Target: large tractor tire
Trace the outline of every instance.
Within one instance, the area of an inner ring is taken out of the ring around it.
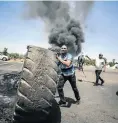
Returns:
[[[13,123],[60,123],[61,121],[61,114],[59,106],[56,101],[54,97],[54,96],[56,92],[56,84],[58,80],[58,76],[57,73],[58,69],[55,60],[56,62],[56,59],[53,52],[49,50],[38,47],[33,46],[29,46],[27,47],[28,51],[25,60],[23,70],[21,77],[21,79],[17,92],[18,97],[14,108]]]

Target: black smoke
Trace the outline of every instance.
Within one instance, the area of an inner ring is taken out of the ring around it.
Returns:
[[[31,2],[27,2],[28,7],[27,5],[28,10],[27,15],[27,16],[31,18],[36,18],[41,17],[39,18],[43,19],[46,24],[46,27],[49,29],[55,27],[55,25],[59,24],[58,25],[58,26],[62,25],[63,27],[64,22],[68,22],[70,19],[69,10],[69,6],[68,2],[54,1],[31,1],[33,2],[29,1]]]
[[[70,20],[70,22],[63,28],[64,27],[60,28],[56,27],[57,28],[52,30],[50,35],[49,36],[49,43],[52,44],[54,45],[52,46],[56,46],[61,47],[63,45],[67,45],[68,47],[69,52],[73,54],[73,55],[77,55],[81,50],[81,43],[85,42],[84,41],[84,38],[82,30],[80,26],[80,23],[74,20]]]
[[[49,44],[53,45],[52,46],[52,49],[58,49],[63,45],[67,45],[68,47],[69,52],[74,55],[78,55],[80,53],[81,49],[81,43],[85,42],[84,41],[84,35],[82,30],[81,25],[78,20],[72,19],[70,12],[70,6],[69,2],[61,1],[33,1],[31,2],[27,2],[28,8],[28,13],[27,15],[31,18],[40,18],[45,22],[46,28],[49,32]],[[82,8],[78,11],[78,15],[76,11],[77,18],[78,17],[82,17],[79,15],[79,12],[80,12],[81,15],[81,10],[84,11],[84,10],[87,11],[87,5],[89,6],[91,5],[87,3],[87,4],[84,4]],[[84,9],[84,5],[86,5],[86,9],[85,7]],[[75,8],[75,10],[77,9],[77,5]],[[88,12],[83,12],[83,13],[87,13]],[[79,6],[81,6],[80,4]],[[79,2],[78,3],[79,5]]]

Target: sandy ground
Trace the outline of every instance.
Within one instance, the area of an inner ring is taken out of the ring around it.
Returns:
[[[24,62],[24,59],[11,59],[7,62]]]
[[[80,105],[73,104],[74,100],[75,100],[73,92],[68,82],[66,83],[64,89],[65,95],[70,106],[68,107],[61,107],[61,111],[62,115],[61,123],[118,123],[118,96],[116,96],[116,91],[118,91],[118,72],[114,70],[107,70],[107,72],[101,74],[101,75],[105,81],[105,82],[104,86],[99,86],[97,87],[93,86],[93,82],[95,82],[95,79],[94,68],[87,67],[86,66],[85,71],[86,79],[83,74],[83,73],[76,70],[76,74],[77,84],[80,94],[81,98],[81,102]],[[14,87],[14,82],[19,82],[18,79],[20,75],[21,74],[17,74],[22,70],[22,64],[14,63],[5,64],[1,62],[0,67],[0,117],[0,123],[11,123],[11,121],[13,113],[13,108],[15,101],[16,91],[17,85],[16,83]],[[10,77],[6,79],[5,75]],[[57,102],[60,98],[56,98]],[[81,79],[84,81],[77,81]],[[6,75],[6,73],[10,73],[8,74]]]

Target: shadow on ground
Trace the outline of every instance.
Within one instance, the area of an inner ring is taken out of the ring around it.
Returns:
[[[94,85],[95,83],[95,82],[83,80],[82,79],[78,79],[79,82],[84,82],[89,83]],[[97,84],[101,86],[101,84],[99,83]],[[103,85],[102,84],[102,86],[103,86]]]
[[[70,108],[72,104],[75,104],[75,100],[69,97],[65,97],[66,101],[67,103],[68,101],[68,103],[67,107]]]
[[[62,106],[65,107],[70,108],[71,106],[71,105],[76,103],[75,100],[69,97],[65,97],[65,99],[67,103],[67,105],[66,106]],[[59,98],[59,96],[55,96],[55,98]]]
[[[117,97],[118,95],[118,90],[116,93]]]
[[[90,83],[94,84],[96,82],[84,80],[80,79],[78,79],[79,82],[83,82]]]

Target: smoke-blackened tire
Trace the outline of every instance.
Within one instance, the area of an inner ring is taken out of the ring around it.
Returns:
[[[21,76],[21,80],[19,84],[18,91],[18,98],[16,102],[16,104],[14,108],[13,122],[16,123],[60,123],[61,121],[61,114],[59,106],[54,98],[54,94],[56,93],[56,82],[58,81],[58,77],[57,73],[58,69],[55,61],[56,61],[55,57],[53,52],[49,50],[33,46],[28,46],[28,50],[24,64],[23,71]]]

